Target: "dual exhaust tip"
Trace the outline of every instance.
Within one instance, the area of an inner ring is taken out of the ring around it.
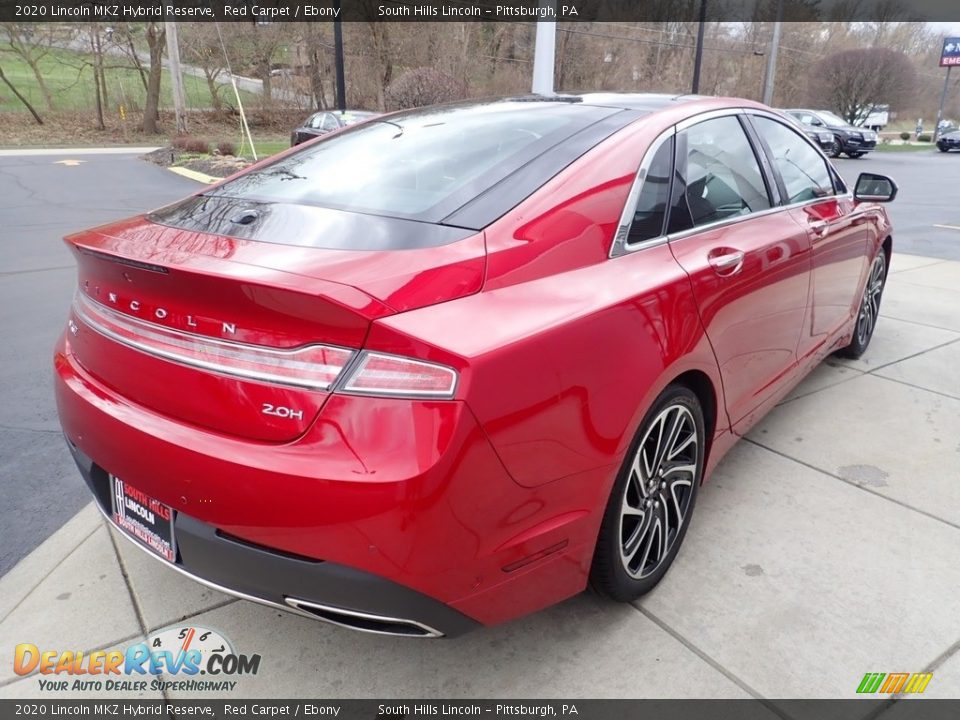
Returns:
[[[301,613],[331,624],[362,632],[393,636],[434,638],[443,637],[443,633],[427,625],[416,621],[373,614],[333,607],[291,597],[284,597],[285,603]]]

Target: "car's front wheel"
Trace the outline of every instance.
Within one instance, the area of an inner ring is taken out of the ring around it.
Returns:
[[[661,580],[676,556],[689,525],[702,476],[706,443],[703,413],[698,397],[686,386],[670,385],[657,399],[641,424],[619,473],[606,508],[594,556],[590,577],[591,585],[601,594],[619,601],[634,600],[649,591]]]
[[[835,137],[834,142],[830,149],[828,153],[830,157],[835,159],[840,157],[842,153],[842,144],[839,138]]]
[[[866,350],[869,345],[879,317],[879,309],[887,273],[885,253],[881,250],[874,260],[864,289],[852,338],[850,344],[838,351],[839,356],[854,359],[859,358]]]
[[[863,152],[848,152],[847,154],[849,158],[853,159],[857,159],[861,157],[867,153]]]

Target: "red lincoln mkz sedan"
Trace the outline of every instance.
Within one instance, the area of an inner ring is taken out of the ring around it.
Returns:
[[[891,251],[891,226],[881,205],[897,194],[890,178],[864,173],[852,194],[824,155],[788,119],[748,100],[646,95],[585,94],[456,104],[382,116],[300,146],[166,208],[67,237],[79,265],[79,288],[55,360],[57,402],[66,439],[101,511],[134,542],[175,569],[224,592],[355,629],[411,636],[452,635],[538,610],[592,586],[616,600],[631,600],[655,587],[675,558],[691,519],[699,486],[734,442],[830,352],[859,356],[872,338]]]

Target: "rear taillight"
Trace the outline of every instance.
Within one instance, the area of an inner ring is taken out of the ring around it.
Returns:
[[[363,351],[359,361],[341,386],[343,392],[384,396],[452,398],[455,392],[458,378],[456,371],[448,367],[407,358],[368,351]]]
[[[224,341],[172,329],[125,315],[101,304],[78,292],[73,307],[76,318],[93,330],[120,343],[147,353],[187,365],[223,374],[274,383],[320,390],[326,390],[333,384],[355,353],[343,348],[320,345],[312,345],[290,350],[276,349]]]
[[[312,345],[288,350],[224,341],[166,327],[118,312],[78,292],[73,303],[74,316],[87,327],[117,342],[145,353],[197,368],[226,375],[272,383],[318,390],[336,390],[348,393],[381,396],[445,399],[454,397],[458,378],[456,371],[446,366],[372,351],[362,351],[354,364],[350,364],[358,352],[334,346]],[[349,365],[345,379],[337,380]]]

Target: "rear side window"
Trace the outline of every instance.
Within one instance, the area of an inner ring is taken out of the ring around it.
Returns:
[[[752,121],[757,131],[766,142],[772,154],[773,162],[780,174],[786,191],[787,204],[797,203],[832,195],[834,191],[833,184],[827,163],[821,155],[803,138],[794,131],[780,122],[765,117],[753,116]]]
[[[527,102],[439,108],[388,117],[349,129],[217,188],[210,194],[267,203],[289,203],[432,222],[437,222],[569,136],[614,112],[608,108]]]
[[[670,178],[673,162],[673,142],[671,138],[661,144],[654,156],[643,180],[636,208],[629,232],[627,242],[633,244],[662,236],[664,229],[664,223],[670,191]]]
[[[687,151],[678,158],[685,181],[685,191],[680,203],[693,226],[700,226],[770,208],[771,202],[758,161],[743,129],[736,117],[726,116],[699,123],[684,131]]]

